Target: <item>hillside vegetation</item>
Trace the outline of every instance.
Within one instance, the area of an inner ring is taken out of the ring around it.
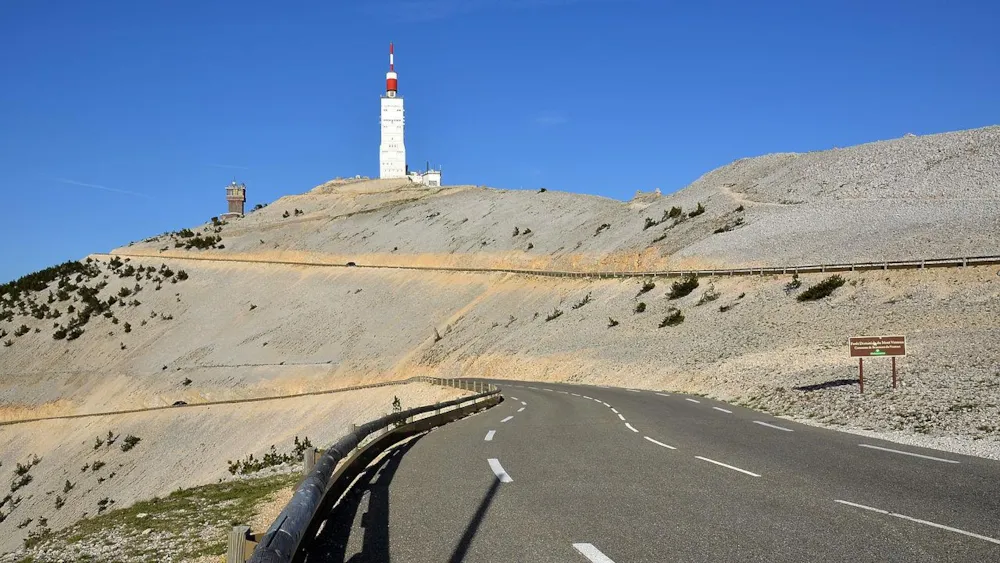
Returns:
[[[573,381],[700,393],[829,425],[894,434],[889,437],[1000,458],[1000,364],[1000,281],[996,267],[843,273],[838,281],[825,274],[674,279],[562,279],[519,275],[348,267],[344,264],[450,267],[518,267],[571,270],[770,266],[1000,254],[1000,126],[925,137],[913,137],[815,153],[772,155],[738,161],[710,172],[674,195],[641,193],[628,202],[548,190],[515,191],[469,186],[425,188],[398,181],[333,181],[228,221],[215,220],[138,242],[0,287],[0,418],[12,419],[297,393],[418,375]],[[855,362],[846,357],[848,335],[907,334],[909,355],[899,363],[903,386],[891,393],[887,361],[870,361],[865,395],[858,394]],[[5,471],[16,459],[3,457]]]

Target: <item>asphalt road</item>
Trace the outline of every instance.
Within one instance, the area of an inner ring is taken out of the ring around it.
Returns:
[[[503,390],[504,402],[487,411],[413,438],[373,464],[351,493],[328,515],[318,536],[306,543],[306,561],[512,562],[825,561],[1000,561],[1000,462],[911,447],[803,425],[700,397],[580,385],[494,381]]]

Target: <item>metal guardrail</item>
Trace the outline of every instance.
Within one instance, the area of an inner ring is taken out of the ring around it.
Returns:
[[[499,396],[499,390],[493,385],[480,382],[426,377],[416,377],[410,379],[470,390],[484,390],[476,395],[416,408],[385,416],[365,424],[340,439],[322,454],[311,471],[295,490],[292,498],[257,544],[249,560],[250,563],[290,563],[295,557],[303,540],[327,494],[334,486],[337,476],[334,472],[340,462],[346,459],[362,444],[365,439],[383,429],[389,429],[399,424],[413,421],[414,417],[426,413],[453,408],[459,411],[469,403],[477,404],[482,400]]]
[[[357,264],[352,266],[325,262],[274,260],[232,259],[221,256],[208,257],[202,256],[183,257],[136,253],[118,253],[113,256],[145,258],[211,261],[326,267],[410,270],[468,273],[504,273],[550,277],[589,278],[676,277],[691,275],[702,276],[736,276],[878,270],[909,269],[920,269],[940,267],[958,267],[1000,265],[1000,255],[867,262],[818,264],[790,266],[760,267],[750,267],[723,269],[645,270],[611,270],[571,271],[505,268],[486,268],[434,266]]]

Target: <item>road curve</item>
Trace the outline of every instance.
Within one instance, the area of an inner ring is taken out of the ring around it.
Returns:
[[[305,544],[305,561],[477,562],[482,561],[568,562],[761,561],[1000,561],[1000,464],[994,461],[896,444],[798,424],[705,398],[638,390],[562,384],[492,381],[502,388],[505,401],[493,409],[409,440],[372,465],[353,490],[325,519],[318,535]]]

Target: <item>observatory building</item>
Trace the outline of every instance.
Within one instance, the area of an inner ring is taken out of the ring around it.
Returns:
[[[410,172],[406,163],[406,152],[404,138],[405,119],[403,98],[398,94],[398,76],[394,69],[394,47],[390,42],[389,57],[389,70],[386,75],[386,91],[381,97],[381,133],[379,171],[379,179],[407,178],[412,182],[436,187],[441,185],[441,171],[428,168],[423,172]]]
[[[398,95],[397,75],[394,69],[394,46],[390,42],[389,65],[389,70],[386,75],[386,92],[381,98],[381,132],[380,155],[380,172],[379,177],[383,179],[407,177],[404,137],[404,111],[403,98]]]
[[[246,197],[246,188],[244,183],[237,184],[235,180],[226,187],[226,197],[228,204],[228,212],[222,215],[222,217],[234,217],[243,216],[244,212]]]

